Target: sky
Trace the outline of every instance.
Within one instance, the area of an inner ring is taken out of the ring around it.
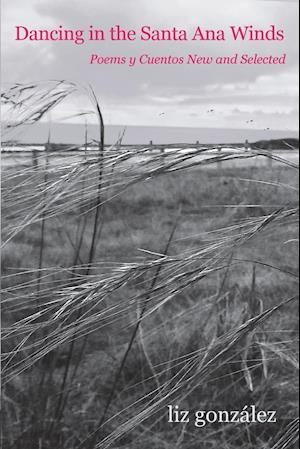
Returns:
[[[97,94],[107,125],[192,127],[238,129],[248,128],[293,131],[298,131],[298,1],[244,0],[213,0],[209,1],[189,0],[162,1],[158,0],[71,0],[3,0],[2,8],[2,88],[14,82],[28,82],[51,79],[65,79],[77,82],[81,85],[92,85]],[[105,29],[117,24],[130,28],[138,29],[143,25],[149,25],[155,28],[169,28],[174,26],[191,31],[199,25],[204,28],[227,29],[232,25],[252,25],[258,28],[269,28],[271,24],[285,30],[286,38],[283,42],[234,42],[231,38],[224,42],[131,42],[87,42],[82,46],[69,42],[43,42],[15,41],[15,26],[23,25],[31,29],[54,29],[61,25],[65,28],[86,29],[91,25]],[[189,66],[151,66],[147,65],[134,67],[89,64],[90,55],[94,53],[104,56],[138,56],[144,53],[157,56],[173,55],[184,56],[190,53],[202,56],[227,56],[256,52],[263,55],[287,55],[286,65],[276,66],[267,65]],[[51,120],[60,121],[76,112],[90,109],[89,99],[83,94],[77,94],[65,102],[58,110],[51,113]]]

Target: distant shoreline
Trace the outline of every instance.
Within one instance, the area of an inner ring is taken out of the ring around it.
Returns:
[[[198,149],[202,148],[217,149],[221,149],[225,147],[242,148],[249,146],[249,148],[273,151],[299,151],[299,139],[291,138],[285,138],[281,139],[262,140],[254,142],[225,143],[210,143],[210,144],[198,142],[192,143],[186,142],[167,144],[162,143],[156,144],[151,142],[143,144],[139,143],[117,144],[104,144],[105,148],[143,149],[147,148],[155,150],[160,150],[176,148],[187,149]],[[38,151],[44,151],[46,144],[42,143],[22,143],[11,141],[13,142],[4,142],[1,146],[1,152],[23,151],[23,152],[35,150]],[[62,151],[73,152],[80,151],[84,151],[86,146],[81,143],[77,144],[73,143],[54,143],[49,145],[49,152]],[[91,150],[99,148],[97,142],[91,142],[93,143],[88,143],[87,148]]]

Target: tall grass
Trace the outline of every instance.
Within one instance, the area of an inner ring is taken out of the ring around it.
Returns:
[[[51,164],[52,153],[45,167],[43,153],[37,158],[37,165],[15,166],[3,170],[3,332],[2,364],[4,427],[3,442],[5,448],[131,448],[215,448],[294,448],[297,442],[296,423],[297,404],[295,398],[298,364],[295,353],[296,329],[297,273],[294,246],[297,239],[298,207],[295,177],[298,167],[272,153],[259,149],[234,149],[215,153],[198,145],[193,152],[186,153],[174,146],[165,149],[122,147],[119,142],[110,148],[105,146],[105,127],[101,108],[92,88],[87,93],[99,122],[98,154],[88,155],[87,132],[85,136],[85,157],[78,157],[63,164]],[[81,88],[72,83],[58,82],[16,85],[1,94],[7,113],[4,132],[8,136],[21,126],[33,126],[51,110]],[[254,423],[245,426],[227,425],[209,426],[200,430],[190,426],[172,426],[167,422],[166,411],[170,403],[191,410],[235,410],[254,404],[262,410],[278,410],[279,422],[271,426],[260,426]],[[236,169],[226,178],[226,161],[258,158],[273,159],[280,168],[280,179],[274,179],[271,169],[260,171],[268,177],[261,179]],[[145,227],[151,238],[137,239]],[[114,230],[117,216],[122,218],[120,230]],[[121,256],[114,256],[113,248],[117,241]],[[70,147],[70,154],[79,154],[76,147]],[[37,229],[42,229],[42,239],[38,237]],[[64,242],[61,250],[57,239]]]

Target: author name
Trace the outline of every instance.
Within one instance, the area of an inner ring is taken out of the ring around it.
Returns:
[[[248,406],[247,404],[242,410],[228,411],[198,411],[194,413],[193,419],[195,427],[199,428],[203,428],[210,424],[221,423],[230,424],[228,423],[241,424],[251,424],[255,423],[264,424],[273,424],[277,422],[277,411],[266,411],[260,410],[254,405]],[[180,410],[178,406],[168,405],[168,422],[171,424],[188,424],[191,420],[191,412],[189,411]]]

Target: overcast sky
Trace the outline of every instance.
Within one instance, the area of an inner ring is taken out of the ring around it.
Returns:
[[[2,55],[3,60],[2,83],[55,79],[66,79],[92,85],[99,97],[107,124],[243,128],[247,127],[298,130],[298,1],[212,0],[208,1],[196,0],[39,0],[3,0],[2,5]],[[285,30],[286,38],[283,42],[253,43],[233,42],[230,38],[226,43],[203,42],[151,43],[138,41],[127,43],[110,42],[90,42],[78,47],[70,42],[15,42],[15,25],[24,25],[31,29],[57,28],[61,25],[66,28],[87,28],[91,25],[102,28],[107,28],[118,23],[125,27],[138,29],[146,24],[156,28],[167,28],[173,26],[190,30],[199,25],[210,28],[227,28],[231,25],[251,25],[266,28],[273,24]],[[143,53],[154,55],[186,55],[190,53],[202,55],[232,55],[236,52],[280,55],[287,52],[287,64],[282,66],[148,66],[129,68],[125,66],[89,66],[91,52],[106,56],[117,55],[138,56]],[[89,106],[85,98],[75,97],[65,104],[63,111],[53,115],[54,120]],[[245,123],[254,118],[254,123]]]

